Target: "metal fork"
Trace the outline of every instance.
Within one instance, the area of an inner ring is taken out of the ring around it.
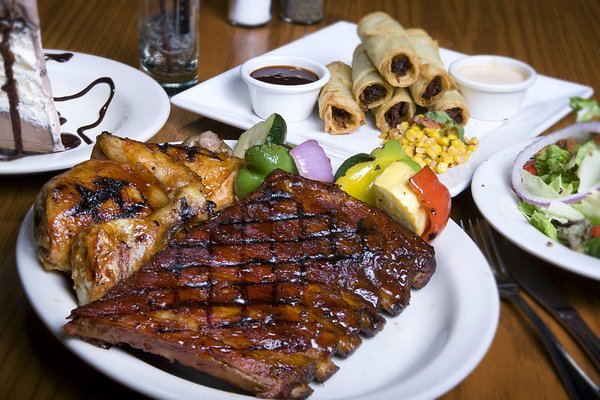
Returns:
[[[494,239],[492,231],[487,222],[482,219],[467,219],[467,224],[460,220],[461,227],[473,240],[482,251],[491,267],[501,297],[512,302],[531,322],[547,350],[554,365],[571,399],[600,399],[600,389],[589,377],[564,348],[559,342],[553,333],[529,304],[524,299],[521,295],[521,288],[505,267]]]

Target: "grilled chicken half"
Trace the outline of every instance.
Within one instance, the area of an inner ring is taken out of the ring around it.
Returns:
[[[83,304],[98,297],[120,279],[136,269],[153,254],[165,245],[172,232],[183,222],[204,220],[209,211],[228,206],[234,201],[233,183],[243,162],[225,152],[216,153],[197,147],[147,144],[104,133],[98,137],[91,159],[52,179],[44,185],[37,198],[34,208],[34,235],[38,244],[38,256],[45,268],[72,271],[79,302]]]

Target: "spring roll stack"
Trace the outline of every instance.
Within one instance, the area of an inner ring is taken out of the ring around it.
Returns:
[[[385,133],[399,124],[412,118],[420,107],[433,111],[444,111],[459,125],[466,126],[470,116],[468,107],[455,82],[446,69],[440,56],[438,44],[422,29],[416,28],[404,29],[400,23],[384,12],[374,12],[363,17],[356,28],[361,41],[353,53],[351,68],[340,60],[327,65],[331,73],[331,81],[322,89],[319,99],[319,114],[325,123],[325,130],[333,134],[350,133],[365,123],[365,111],[370,110],[373,114],[377,128]]]

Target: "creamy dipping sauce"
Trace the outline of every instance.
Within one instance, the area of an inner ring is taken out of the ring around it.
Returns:
[[[295,66],[283,65],[276,65],[274,66],[267,66],[253,71],[250,76],[258,80],[269,83],[281,85],[301,85],[311,83],[317,81],[320,77],[315,73],[307,69]]]
[[[487,84],[513,84],[522,82],[526,80],[526,76],[522,73],[520,71],[503,66],[497,65],[471,65],[463,67],[459,70],[459,74],[466,79]]]

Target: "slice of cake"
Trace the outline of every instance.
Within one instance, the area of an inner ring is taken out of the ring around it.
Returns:
[[[40,26],[36,0],[0,0],[0,153],[4,158],[18,156],[27,153],[45,153],[64,150],[60,135],[60,124],[53,98],[40,39]]]

